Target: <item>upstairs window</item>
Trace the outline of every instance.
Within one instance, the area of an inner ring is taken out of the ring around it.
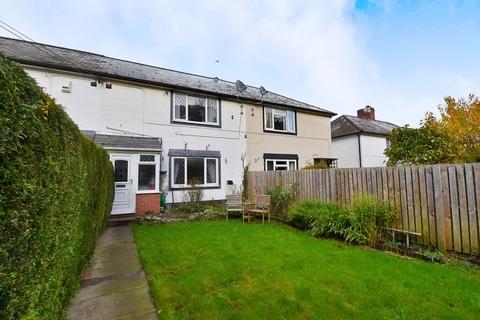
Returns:
[[[184,94],[182,93],[174,93],[173,104],[173,121],[180,122],[218,126],[220,125],[219,118],[219,100],[215,98]]]
[[[296,133],[296,115],[295,111],[291,110],[284,109],[280,109],[269,107],[264,107],[264,121],[265,121],[264,125],[265,131],[281,132],[286,133]]]

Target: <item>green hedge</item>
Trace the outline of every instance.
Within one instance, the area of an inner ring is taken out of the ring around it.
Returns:
[[[111,207],[113,196],[113,170],[107,153],[82,135],[78,128],[59,105],[55,104],[21,68],[0,55],[0,319],[53,319],[62,317],[65,308],[79,284],[81,273],[93,252],[96,240],[104,228]]]

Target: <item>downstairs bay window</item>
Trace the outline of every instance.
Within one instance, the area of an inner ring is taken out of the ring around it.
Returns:
[[[170,184],[172,189],[184,188],[188,188],[194,185],[198,187],[211,188],[220,187],[220,157],[218,152],[206,151],[184,150],[170,150],[171,175],[170,173],[171,182]]]

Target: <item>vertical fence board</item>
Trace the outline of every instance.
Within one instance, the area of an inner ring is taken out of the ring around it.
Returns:
[[[446,247],[445,224],[442,193],[442,179],[440,166],[432,166],[433,181],[434,191],[435,211],[434,220],[436,225],[437,237],[437,244],[438,248],[441,252],[445,252]]]
[[[388,191],[388,195],[390,207],[395,209],[395,198],[394,185],[394,181],[393,172],[394,168],[390,167],[387,167],[387,171]]]
[[[376,171],[377,183],[377,199],[381,201],[383,198],[383,185],[382,181],[381,168],[376,168],[375,171]]]
[[[426,187],[428,191],[427,194],[428,218],[429,229],[430,239],[430,244],[435,247],[437,246],[437,237],[435,219],[435,201],[433,189],[434,189],[433,180],[432,166],[425,166],[425,173]]]
[[[389,200],[388,182],[388,178],[387,169],[385,166],[385,168],[381,168],[382,185],[383,195],[383,200],[386,202],[390,201]]]
[[[408,230],[413,231],[415,230],[414,208],[413,201],[413,192],[412,177],[411,168],[412,167],[409,166],[405,167],[405,177],[406,195],[408,219],[409,223],[408,224]]]
[[[475,164],[473,165],[474,171],[474,175],[475,193],[476,199],[477,219],[477,230],[479,231],[478,238],[479,244],[480,242],[480,164]],[[478,254],[478,253],[479,252],[475,253]]]
[[[350,204],[354,195],[354,190],[353,173],[353,169],[348,169],[348,180],[349,184],[350,196],[349,202]]]
[[[366,170],[367,169],[363,168],[358,169],[360,170],[362,178],[362,192],[364,195],[368,193],[368,189],[367,184],[368,186],[367,179]]]
[[[376,172],[374,168],[369,168],[369,169],[371,176],[371,180],[372,186],[371,195],[375,198],[377,198],[378,193],[377,192],[377,185]]]
[[[450,196],[451,216],[452,220],[453,242],[454,250],[458,252],[462,252],[461,226],[458,203],[458,191],[457,187],[458,185],[457,181],[456,168],[453,166],[449,166],[448,169],[449,180]]]
[[[400,166],[399,169],[400,191],[401,210],[402,216],[402,229],[407,230],[409,229],[408,224],[408,217],[407,200],[406,189],[405,170],[405,166]]]
[[[474,253],[478,252],[479,247],[478,240],[478,232],[476,212],[475,194],[475,190],[473,170],[473,166],[470,164],[466,164],[465,167],[466,191],[467,197],[467,204],[469,227],[471,252]]]
[[[363,195],[362,177],[362,174],[360,169],[356,169],[355,171],[357,176],[357,183],[358,193],[361,195]]]
[[[372,170],[371,170],[368,168],[365,169],[367,176],[367,191],[369,195],[373,195],[373,189],[372,174]]]
[[[442,190],[443,207],[444,215],[444,223],[445,233],[446,249],[451,251],[453,248],[452,225],[451,213],[450,196],[449,182],[448,173],[448,168],[445,166],[441,166]]]
[[[395,199],[396,219],[396,228],[402,229],[403,225],[403,221],[401,205],[401,201],[400,182],[400,178],[399,171],[400,167],[395,167],[393,168],[394,178]]]
[[[460,224],[461,228],[462,246],[462,251],[466,253],[470,253],[470,239],[468,221],[467,199],[466,196],[465,175],[464,166],[460,165],[456,165],[457,175],[457,183],[459,202]]]
[[[418,167],[412,167],[411,170],[412,177],[413,193],[413,202],[415,226],[415,232],[423,233],[422,232],[422,228],[421,207],[420,190],[419,186],[418,171]]]
[[[424,244],[430,244],[430,237],[428,217],[428,205],[427,194],[426,183],[425,166],[419,166],[418,168],[419,184],[420,200],[422,227],[422,238]]]

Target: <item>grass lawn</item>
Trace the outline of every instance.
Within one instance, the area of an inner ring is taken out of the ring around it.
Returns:
[[[417,260],[406,259],[381,252],[346,245],[334,240],[322,240],[309,237],[287,226],[276,223],[264,224],[244,224],[238,221],[213,221],[158,225],[134,225],[134,233],[140,256],[148,277],[152,295],[161,319],[179,318],[186,319],[410,319],[480,319],[480,273],[472,268],[433,264]]]

